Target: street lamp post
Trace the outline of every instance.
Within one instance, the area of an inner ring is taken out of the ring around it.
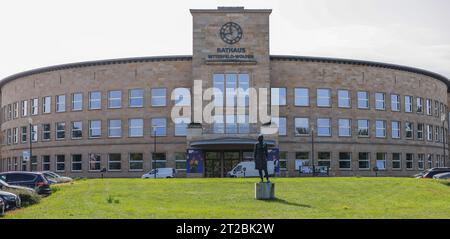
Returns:
[[[155,159],[156,153],[156,128],[157,127],[153,126],[154,143],[154,150],[152,160],[153,160],[153,164],[152,168],[153,166],[154,177],[156,180],[156,163]]]
[[[32,156],[32,147],[33,135],[33,131],[32,127],[33,129],[32,123],[33,125],[33,121],[31,117],[29,117],[28,120],[30,130],[29,131],[30,136],[29,137],[29,171],[32,171],[32,164],[31,160]]]
[[[313,169],[312,175],[314,178],[315,174],[315,169],[314,154],[315,154],[314,151],[314,128],[311,128],[311,140],[312,146],[311,144],[312,157],[311,155],[312,163],[312,171]]]

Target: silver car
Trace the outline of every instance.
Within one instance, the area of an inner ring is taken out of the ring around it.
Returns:
[[[448,173],[443,173],[437,174],[433,176],[433,179],[450,179],[450,172],[446,172]]]

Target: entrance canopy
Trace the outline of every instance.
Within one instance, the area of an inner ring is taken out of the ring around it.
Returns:
[[[247,138],[239,138],[225,137],[227,138],[208,139],[204,140],[190,141],[190,147],[195,148],[211,150],[227,150],[238,149],[245,150],[243,149],[253,150],[254,146],[257,142],[257,139]],[[265,140],[269,148],[270,147],[275,147],[276,144],[274,140]]]

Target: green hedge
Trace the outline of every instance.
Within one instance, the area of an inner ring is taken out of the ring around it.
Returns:
[[[7,191],[14,194],[18,195],[21,200],[21,205],[22,207],[26,207],[31,205],[36,204],[40,202],[41,198],[36,192],[31,192],[27,190],[12,189],[8,189]]]

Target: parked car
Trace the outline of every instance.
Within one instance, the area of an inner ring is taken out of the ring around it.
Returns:
[[[49,171],[43,171],[44,176],[50,181],[50,180],[53,181],[49,183],[53,184],[51,183],[53,182],[58,183],[68,183],[73,181],[73,179],[72,178],[59,175],[57,173]]]
[[[27,191],[31,193],[35,193],[36,191],[34,189],[26,187],[21,186],[11,185],[0,179],[0,190],[7,191],[9,190],[7,189],[20,190]]]
[[[433,178],[434,175],[444,173],[450,172],[450,168],[433,168],[428,170],[423,174],[422,178]]]
[[[450,179],[450,172],[446,172],[448,173],[443,173],[437,174],[433,176],[433,179]]]
[[[259,171],[255,169],[255,161],[244,161],[239,163],[234,167],[234,168],[227,173],[227,177],[244,177],[245,174],[245,177],[259,177]],[[274,173],[274,161],[267,161],[267,167],[269,175],[273,175]]]
[[[15,194],[4,191],[0,191],[0,198],[4,201],[5,207],[4,206],[5,211],[11,210],[13,209],[20,208],[21,204],[21,200],[20,200],[19,196],[15,195]]]
[[[156,168],[158,169],[154,169],[147,173],[142,176],[142,178],[174,178],[176,174],[176,170],[173,168]],[[156,177],[155,175],[156,172]]]
[[[0,216],[3,216],[5,213],[5,204],[3,200],[3,199],[0,198]]]
[[[8,183],[8,184],[27,187],[35,189],[38,194],[43,195],[51,195],[51,189],[48,181],[46,177],[42,173],[36,172],[12,171],[14,172],[8,172],[0,173],[0,179]]]

